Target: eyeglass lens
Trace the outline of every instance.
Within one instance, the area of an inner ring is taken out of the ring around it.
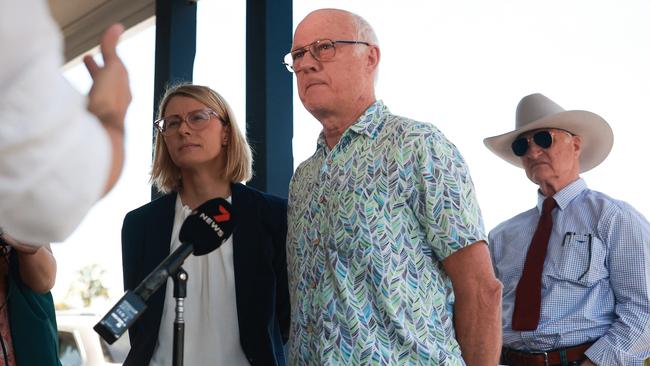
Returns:
[[[319,40],[302,48],[296,50],[286,55],[284,62],[288,67],[299,68],[303,58],[308,51],[315,59],[321,61],[326,61],[332,59],[335,55],[336,50],[335,49],[334,42],[330,40]]]
[[[185,120],[190,128],[195,129],[200,129],[211,119],[211,115],[209,110],[194,110],[196,111],[189,112]],[[178,129],[183,120],[183,118],[179,115],[171,115],[160,120],[160,128],[163,133],[169,133]]]
[[[533,134],[532,139],[535,144],[544,149],[548,149],[552,145],[553,139],[550,131],[543,130],[545,131],[540,131]],[[517,156],[524,156],[529,148],[529,137],[519,137],[511,145],[513,153]]]

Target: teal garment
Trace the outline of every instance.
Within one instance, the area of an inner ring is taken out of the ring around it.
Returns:
[[[335,147],[328,148],[321,133],[316,153],[298,167],[292,179],[289,194],[287,255],[291,309],[291,333],[289,343],[289,365],[464,365],[453,325],[454,295],[450,280],[442,268],[442,261],[460,249],[486,238],[482,220],[468,168],[456,147],[434,126],[391,114],[384,104],[378,100],[344,133]]]
[[[61,366],[58,355],[59,346],[55,310],[52,296],[50,292],[44,294],[36,293],[24,284],[20,278],[17,256],[13,250],[10,255],[10,269],[8,277],[8,288],[7,303],[13,346],[17,366],[56,365]]]

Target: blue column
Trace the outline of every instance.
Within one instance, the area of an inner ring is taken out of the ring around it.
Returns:
[[[286,197],[288,192],[288,186],[293,170],[292,139],[293,135],[292,84],[292,76],[281,63],[283,55],[290,50],[292,39],[292,0],[247,0],[246,33],[246,121],[249,140],[254,151],[254,177],[248,184],[258,189],[281,196]]]
[[[196,50],[196,16],[197,6],[195,1],[181,0],[156,0],[156,39],[153,113],[155,118],[158,105],[166,87],[171,84],[183,81],[191,82],[193,78],[194,61]],[[152,185],[152,200],[160,195]],[[152,125],[154,137],[156,132]]]

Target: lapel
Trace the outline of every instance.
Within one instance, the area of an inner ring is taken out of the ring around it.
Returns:
[[[248,296],[241,296],[248,290],[255,287],[248,285],[251,280],[250,274],[255,272],[248,267],[254,262],[249,259],[256,254],[257,250],[252,246],[255,242],[254,238],[256,234],[255,229],[258,218],[254,217],[255,204],[250,189],[239,183],[231,184],[233,210],[235,218],[235,227],[233,231],[233,261],[235,280],[235,287],[237,298],[237,302],[238,314],[243,314],[242,307],[247,305],[238,301]]]
[[[142,267],[145,272],[142,278],[144,278],[170,254],[170,245],[175,213],[176,193],[171,193],[152,202],[150,209],[149,221],[147,222],[146,233],[144,262]],[[166,286],[162,285],[160,290],[154,293],[149,301],[151,316],[151,326],[156,330],[152,334],[157,335],[162,318],[162,314],[166,290]]]
[[[146,243],[146,254],[145,258],[149,259],[149,263],[154,265],[151,270],[160,263],[170,254],[170,245],[175,213],[175,206],[177,194],[175,192],[162,197],[151,206],[150,220],[147,227],[147,237],[149,238]]]

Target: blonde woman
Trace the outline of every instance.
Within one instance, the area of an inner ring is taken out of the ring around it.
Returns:
[[[250,147],[237,125],[230,107],[219,94],[205,86],[184,84],[168,89],[159,106],[155,152],[151,178],[156,187],[166,195],[126,214],[122,231],[122,246],[125,289],[132,290],[172,251],[179,246],[178,231],[191,210],[208,200],[221,196],[231,202],[236,218],[234,234],[216,250],[204,256],[189,256],[183,267],[189,275],[185,305],[185,341],[184,364],[192,365],[285,365],[283,346],[288,334],[289,312],[285,249],[286,225],[286,200],[257,191],[240,183],[251,179],[252,162]],[[131,350],[124,365],[172,365],[172,327],[175,306],[172,282],[168,280],[167,286],[162,288],[150,298],[147,311],[129,330]]]

